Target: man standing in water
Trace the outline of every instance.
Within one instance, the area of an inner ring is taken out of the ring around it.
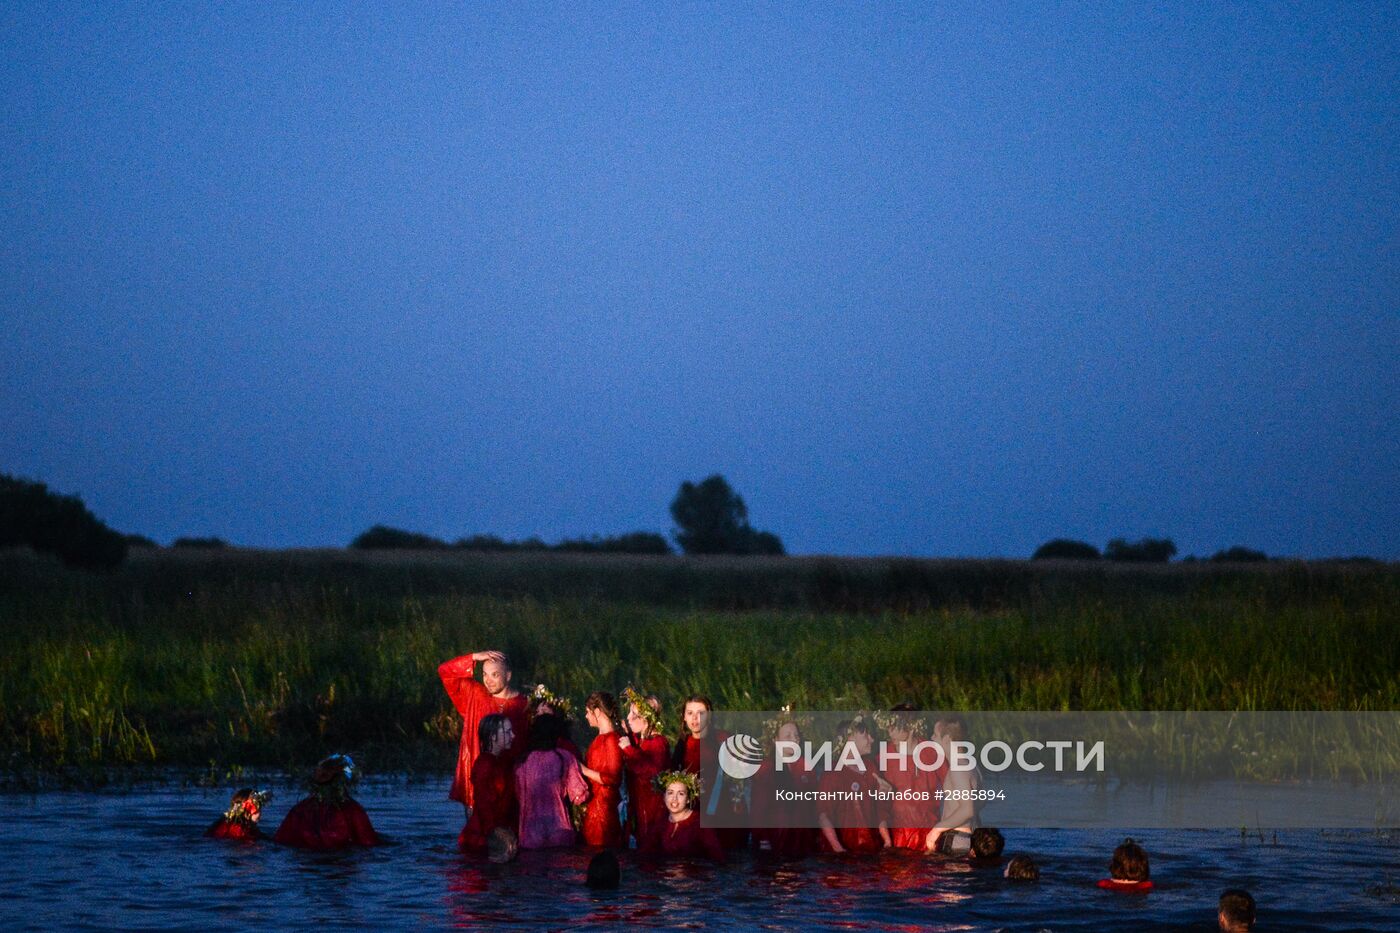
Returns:
[[[949,767],[942,784],[941,818],[928,833],[926,839],[926,851],[958,856],[967,855],[971,849],[972,831],[979,827],[978,814],[981,805],[975,799],[980,788],[980,774],[976,768],[969,770],[956,770]],[[945,765],[952,762],[955,743],[967,742],[967,726],[960,716],[950,716],[935,722],[934,739],[942,748],[945,754]]]
[[[499,651],[489,650],[475,652],[441,663],[438,672],[447,693],[463,720],[458,759],[449,798],[461,802],[470,814],[472,803],[471,771],[478,754],[478,731],[481,720],[491,714],[504,715],[510,721],[514,735],[513,741],[500,757],[507,763],[512,762],[518,750],[526,748],[528,728],[528,702],[526,697],[510,685],[512,674],[507,657]],[[481,680],[475,679],[475,664],[482,662]]]

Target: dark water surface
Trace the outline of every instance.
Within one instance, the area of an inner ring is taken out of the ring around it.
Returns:
[[[1007,852],[1031,852],[1043,866],[1040,884],[1010,884],[995,871],[932,858],[888,856],[860,859],[814,857],[790,863],[744,853],[723,866],[680,864],[648,866],[626,856],[620,892],[590,893],[581,882],[588,855],[581,851],[526,852],[516,863],[500,867],[462,856],[454,848],[461,810],[446,800],[446,783],[383,783],[361,787],[357,795],[392,845],[359,852],[315,853],[202,839],[201,832],[225,807],[229,791],[170,787],[111,793],[50,792],[0,797],[0,929],[61,928],[221,929],[360,926],[377,928],[536,925],[556,929],[606,929],[629,923],[675,928],[790,928],[900,930],[1092,930],[1213,929],[1216,898],[1226,887],[1243,886],[1257,896],[1263,929],[1400,930],[1400,834],[1360,831],[1279,833],[1242,840],[1239,832],[1150,830],[1132,834],[1148,848],[1156,891],[1143,897],[1095,890],[1122,832],[1027,830],[1010,834]],[[271,833],[298,795],[283,788],[266,808],[264,830]]]

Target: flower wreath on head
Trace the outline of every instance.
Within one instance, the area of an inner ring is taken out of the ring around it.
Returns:
[[[769,748],[774,744],[778,732],[782,726],[790,722],[794,724],[804,737],[808,734],[812,726],[812,716],[804,714],[794,714],[792,704],[785,704],[780,709],[779,715],[765,721],[763,725],[762,741],[765,748]]]
[[[838,742],[845,743],[856,731],[864,731],[872,735],[878,724],[873,716],[865,711],[853,715],[844,730],[836,736]]]
[[[629,706],[635,706],[639,715],[647,724],[653,735],[664,735],[664,721],[660,714],[634,686],[629,685],[623,689],[621,696],[624,703],[624,711]]]
[[[907,729],[914,736],[929,736],[929,732],[926,720],[915,715],[913,711],[897,710],[877,710],[872,714],[875,721],[887,734],[892,727]]]
[[[557,695],[543,684],[537,684],[531,693],[530,710],[531,719],[536,716],[539,706],[548,705],[562,718],[568,720],[573,719],[573,708],[572,703],[568,698]]]
[[[702,791],[702,782],[698,776],[688,771],[665,771],[658,774],[653,781],[656,790],[664,795],[666,788],[673,783],[681,783],[686,786],[689,796],[689,802],[692,807],[698,806]]]
[[[328,757],[319,764],[313,774],[310,786],[311,793],[322,803],[339,805],[349,800],[349,788],[358,777],[356,765],[348,755],[338,753]]]
[[[263,806],[272,796],[270,792],[260,791],[254,791],[242,800],[232,804],[223,816],[230,822],[251,824]]]

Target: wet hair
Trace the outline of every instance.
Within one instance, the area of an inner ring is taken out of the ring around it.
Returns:
[[[1141,882],[1149,880],[1150,875],[1148,856],[1144,849],[1131,838],[1126,838],[1122,844],[1115,848],[1110,866],[1110,874],[1113,879],[1118,880]]]
[[[590,889],[617,889],[620,882],[620,867],[616,854],[610,850],[604,850],[594,855],[587,866],[585,882]]]
[[[241,804],[252,796],[254,792],[252,788],[241,788],[232,795],[230,802],[230,807],[236,806]]]
[[[1030,856],[1023,854],[1017,854],[1010,859],[1005,872],[1005,876],[1008,880],[1021,881],[1039,881],[1040,875],[1039,867]]]
[[[519,851],[518,837],[514,831],[507,827],[496,827],[487,839],[487,853],[489,861],[500,864],[513,861],[517,858]]]
[[[584,710],[595,709],[601,710],[608,719],[615,719],[617,714],[617,701],[611,693],[604,691],[595,691],[586,698]]]
[[[489,754],[497,737],[509,721],[504,714],[489,714],[480,721],[478,728],[478,737],[480,752]]]
[[[561,717],[555,714],[545,714],[537,717],[532,721],[528,739],[528,751],[552,751],[557,747],[565,725]]]
[[[1222,920],[1229,925],[1226,929],[1252,931],[1256,920],[1256,901],[1250,893],[1242,889],[1228,889],[1222,893],[1219,899],[1219,914]]]
[[[965,721],[959,715],[948,715],[940,718],[937,723],[942,725],[942,730],[948,737],[952,741],[958,742],[967,741],[968,731]]]
[[[980,827],[972,830],[970,842],[971,846],[970,853],[971,858],[994,858],[1000,856],[1004,850],[1005,840],[999,829],[986,827]]]

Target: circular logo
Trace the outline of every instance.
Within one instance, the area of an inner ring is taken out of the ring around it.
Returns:
[[[719,752],[719,762],[724,774],[737,780],[745,780],[754,776],[760,768],[763,758],[763,751],[759,741],[747,734],[735,734],[726,739]]]

